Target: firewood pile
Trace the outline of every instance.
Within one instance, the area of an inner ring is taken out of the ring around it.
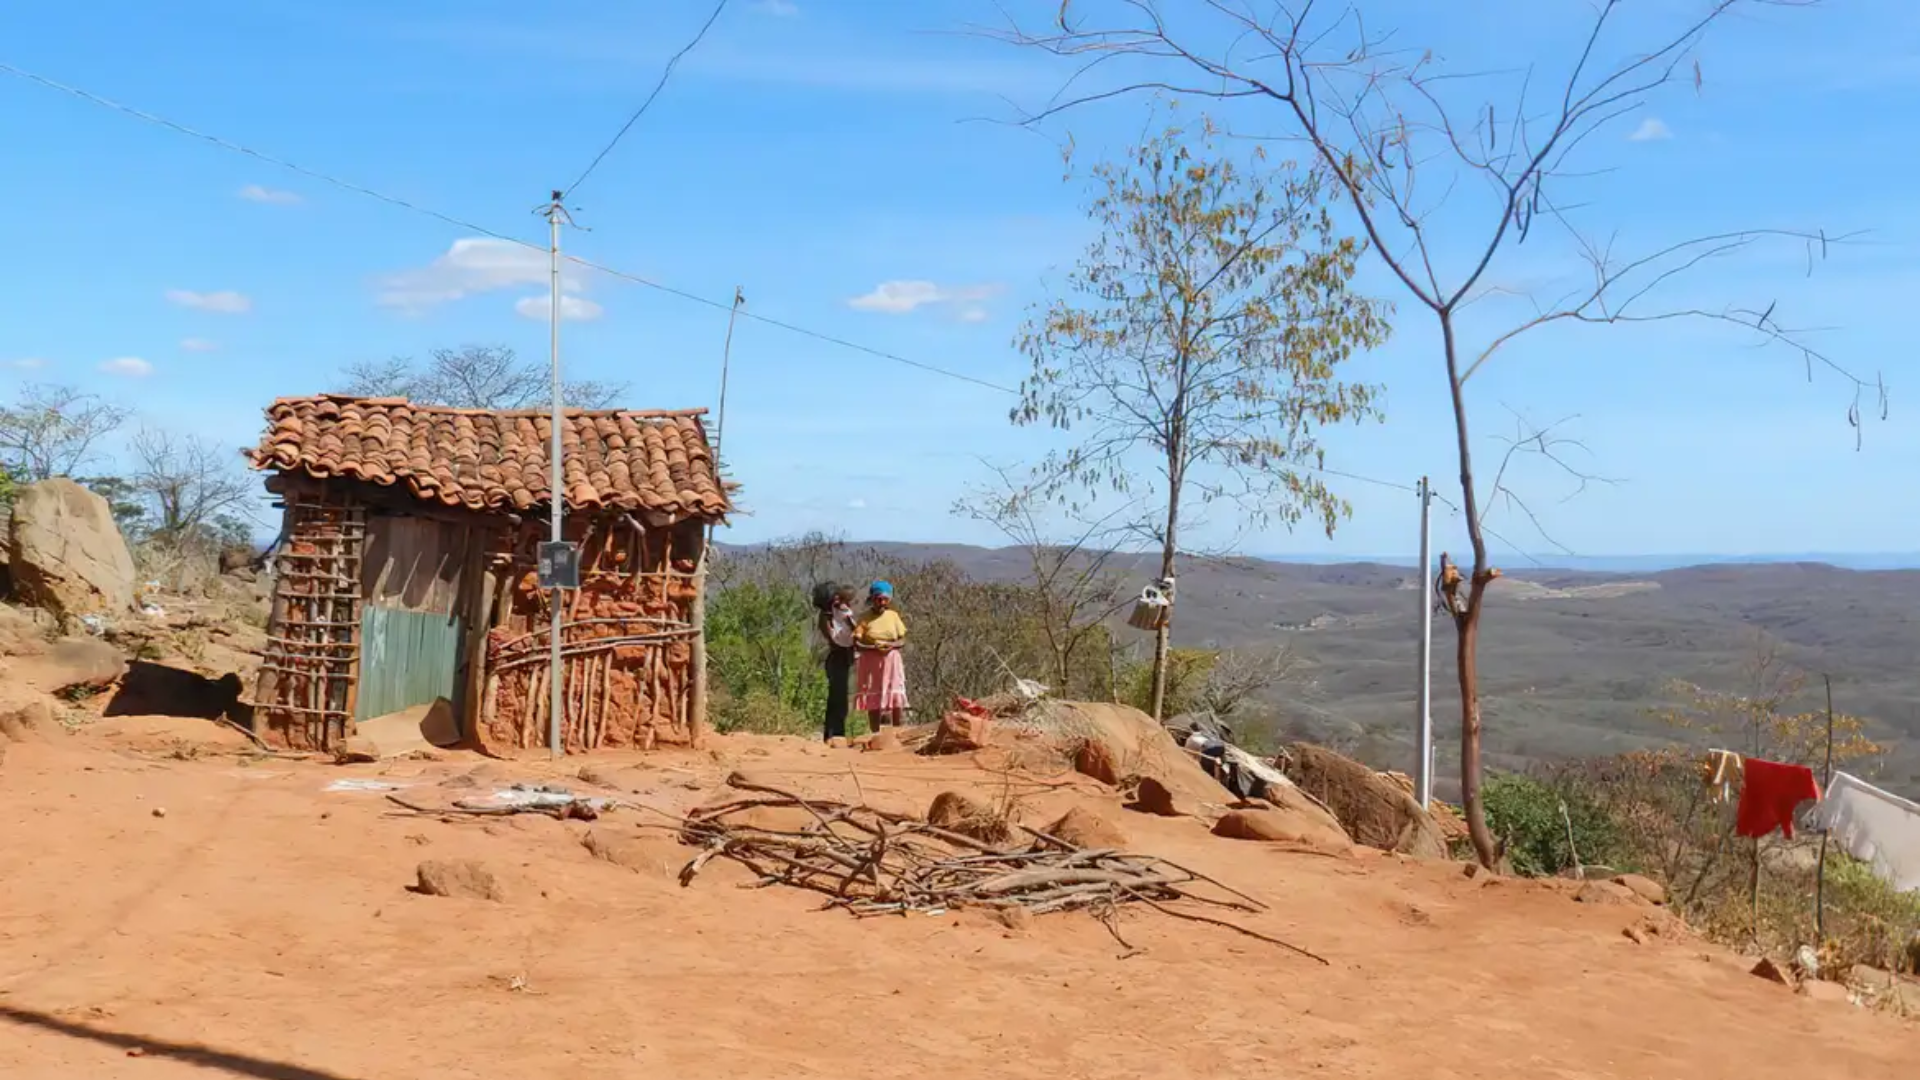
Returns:
[[[1126,948],[1115,918],[1121,906],[1138,905],[1177,919],[1216,925],[1272,944],[1324,964],[1328,961],[1312,952],[1229,921],[1183,907],[1254,913],[1266,910],[1262,903],[1205,875],[1161,858],[1107,849],[1086,849],[1028,827],[1003,821],[968,823],[945,829],[913,816],[860,804],[805,798],[735,774],[727,781],[742,797],[695,810],[681,825],[682,842],[703,849],[680,872],[681,885],[690,885],[705,865],[717,858],[731,859],[754,872],[759,887],[778,885],[807,889],[827,896],[824,908],[841,908],[859,917],[914,913],[936,914],[953,909],[1022,910],[1033,916],[1071,910],[1089,910]],[[796,829],[767,828],[763,816],[744,812],[765,808],[802,811],[813,820]],[[734,815],[760,823],[732,823]],[[1023,847],[1015,836],[1031,838]]]

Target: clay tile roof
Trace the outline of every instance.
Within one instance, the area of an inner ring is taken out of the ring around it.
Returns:
[[[402,484],[417,498],[470,509],[523,511],[548,502],[549,416],[541,411],[486,411],[415,405],[403,399],[323,395],[276,400],[267,410],[268,428],[249,458],[256,469],[302,472],[318,478],[341,477],[383,485]],[[732,509],[727,485],[719,478],[701,418],[705,412],[577,411],[568,412],[562,433],[564,484],[568,508],[659,512],[678,518],[719,519]]]

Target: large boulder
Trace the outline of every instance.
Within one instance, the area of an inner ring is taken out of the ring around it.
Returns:
[[[1224,804],[1234,797],[1145,712],[1122,705],[1047,699],[1022,721],[1048,733],[1068,750],[1066,756],[1080,773],[1115,786],[1131,786],[1134,781],[1152,779],[1175,801],[1184,804]]]
[[[116,615],[132,610],[136,601],[136,578],[131,553],[113,518],[108,501],[70,479],[57,478],[28,485],[17,492],[9,531],[8,562],[15,596],[65,619],[91,614]]]
[[[1288,748],[1286,773],[1302,790],[1328,807],[1355,843],[1425,859],[1446,859],[1448,854],[1444,837],[1435,820],[1410,793],[1390,778],[1336,752],[1312,744],[1296,743]]]

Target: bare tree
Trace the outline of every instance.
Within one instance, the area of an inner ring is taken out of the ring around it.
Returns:
[[[1076,676],[1097,652],[1097,671],[1109,668],[1110,633],[1107,621],[1130,600],[1118,575],[1109,566],[1115,554],[1111,541],[1114,520],[1135,508],[1132,501],[1100,518],[1056,526],[1032,485],[1016,479],[1008,470],[991,467],[997,483],[977,490],[957,503],[954,512],[994,526],[1023,551],[1028,558],[1032,601],[1052,668],[1046,677],[1063,694],[1076,692]]]
[[[467,345],[457,349],[437,349],[424,366],[409,358],[350,364],[345,370],[348,382],[345,392],[353,395],[403,397],[417,403],[476,409],[516,410],[540,407],[550,401],[551,376],[546,366],[521,362],[513,349],[504,346]],[[563,403],[572,409],[607,409],[626,386],[589,381],[572,381],[563,385]]]
[[[1348,290],[1363,243],[1337,234],[1321,201],[1325,171],[1250,170],[1214,153],[1210,128],[1195,135],[1176,129],[1141,144],[1124,163],[1099,165],[1090,216],[1102,231],[1070,279],[1073,300],[1056,300],[1028,324],[1019,343],[1034,364],[1011,419],[1080,431],[1078,444],[1039,467],[1041,489],[1057,496],[1068,491],[1160,494],[1161,507],[1135,523],[1140,533],[1160,543],[1162,579],[1174,578],[1184,497],[1230,501],[1247,521],[1278,520],[1290,526],[1310,512],[1330,533],[1349,508],[1310,472],[1323,462],[1317,428],[1375,415],[1374,388],[1341,382],[1335,368],[1354,352],[1386,338],[1385,306]],[[1156,720],[1164,710],[1170,626],[1157,629],[1150,701]],[[1155,470],[1139,469],[1139,451],[1153,455]]]
[[[95,459],[97,444],[118,429],[130,415],[129,411],[67,386],[30,385],[22,387],[15,405],[0,408],[0,464],[15,481],[31,482],[71,475]]]
[[[1025,118],[1034,123],[1069,109],[1138,92],[1171,93],[1262,107],[1274,137],[1301,142],[1333,175],[1383,267],[1433,319],[1437,361],[1444,364],[1454,419],[1462,499],[1473,566],[1441,582],[1457,632],[1457,666],[1462,712],[1461,783],[1473,843],[1483,863],[1498,857],[1481,805],[1481,731],[1476,658],[1484,592],[1500,574],[1487,557],[1484,502],[1474,480],[1466,383],[1492,356],[1524,334],[1549,324],[1614,324],[1690,320],[1726,326],[1785,347],[1803,361],[1810,380],[1817,365],[1838,374],[1853,390],[1848,419],[1858,430],[1869,389],[1885,417],[1884,388],[1852,373],[1775,319],[1774,303],[1710,307],[1681,302],[1661,307],[1660,290],[1695,268],[1773,242],[1804,246],[1810,264],[1836,240],[1822,231],[1751,229],[1700,236],[1627,257],[1575,228],[1561,189],[1580,175],[1575,163],[1596,134],[1641,109],[1654,93],[1682,82],[1703,85],[1696,49],[1716,23],[1737,9],[1810,6],[1811,0],[1713,0],[1646,47],[1628,49],[1613,40],[1623,0],[1597,0],[1569,60],[1550,78],[1538,62],[1525,67],[1511,101],[1460,100],[1459,94],[1486,78],[1445,71],[1430,52],[1395,50],[1349,6],[1334,12],[1309,0],[1206,0],[1182,6],[1177,30],[1154,0],[1063,0],[1054,23],[1042,29],[1012,25],[995,36],[1084,62],[1071,85],[1049,105]],[[1460,312],[1489,293],[1489,274],[1498,259],[1545,224],[1569,235],[1589,270],[1588,283],[1475,345],[1462,340]],[[1470,217],[1441,231],[1433,218],[1457,193],[1489,193],[1476,232]],[[1626,57],[1609,66],[1602,55]]]
[[[241,469],[239,453],[222,451],[217,445],[196,436],[182,436],[149,429],[136,434],[130,445],[136,464],[132,488],[151,503],[152,537],[172,544],[219,539],[227,518],[250,517],[248,506],[257,489]]]
[[[1216,657],[1198,696],[1199,706],[1223,718],[1235,716],[1250,702],[1269,690],[1295,677],[1302,665],[1293,650],[1283,643],[1222,650]]]

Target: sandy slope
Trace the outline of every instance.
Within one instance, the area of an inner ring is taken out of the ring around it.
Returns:
[[[1324,969],[1253,940],[1143,912],[1127,915],[1121,929],[1144,952],[1129,959],[1091,918],[1063,914],[1013,932],[971,915],[855,921],[788,890],[741,890],[737,873],[716,867],[684,891],[670,879],[686,853],[658,830],[658,872],[640,873],[593,859],[576,840],[589,826],[534,818],[455,824],[389,815],[380,795],[321,791],[343,775],[430,783],[474,767],[474,760],[343,767],[167,753],[191,722],[112,722],[48,745],[13,746],[0,781],[0,1076],[12,1078],[241,1076],[375,1080],[445,1077],[1250,1077],[1889,1077],[1912,1072],[1920,1029],[1846,1005],[1814,1003],[1752,977],[1732,958],[1687,940],[1634,945],[1621,934],[1645,909],[1577,904],[1554,885],[1466,878],[1457,866],[1291,854],[1209,837],[1195,821],[1122,817],[1134,847],[1180,858],[1267,899],[1274,908],[1251,923],[1330,957]],[[720,740],[714,752],[610,764],[614,777],[653,806],[682,809],[712,797],[728,769],[741,765],[808,790],[918,806],[943,787],[1007,784],[960,761],[834,752],[792,740]],[[485,858],[530,887],[511,904],[423,897],[406,891],[421,858]],[[1015,786],[1036,819],[1076,801],[1114,805],[1092,787]],[[623,812],[592,827],[637,833],[646,815]]]

